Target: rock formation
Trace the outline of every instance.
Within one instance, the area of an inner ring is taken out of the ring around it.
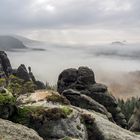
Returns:
[[[18,68],[16,72],[16,76],[19,78],[24,80],[25,81],[30,81],[30,77],[28,72],[24,64],[21,64]]]
[[[35,84],[37,89],[45,89],[46,87],[43,82],[42,82],[38,80],[37,81],[31,70],[31,67],[27,68],[29,69],[29,73],[27,70],[25,65],[23,64],[22,64],[16,69],[12,69],[12,66],[11,66],[9,58],[8,58],[6,53],[4,51],[0,51],[0,78],[2,78],[6,79],[12,74],[25,81],[26,82],[31,81]]]
[[[69,88],[70,89],[76,90],[73,93],[73,94],[79,92],[82,94],[92,98],[94,103],[95,101],[99,104],[103,106],[107,109],[107,111],[111,113],[114,120],[117,124],[125,128],[127,125],[125,118],[125,116],[121,113],[121,109],[119,107],[116,99],[110,94],[109,93],[106,86],[105,85],[96,83],[94,73],[92,70],[87,67],[80,67],[77,69],[72,69],[74,68],[64,70],[59,76],[58,81],[58,91],[61,95],[62,94],[67,97],[69,96],[68,100],[69,99],[71,103],[72,104],[78,106],[81,104],[79,102],[78,104],[78,100],[74,102],[73,97],[71,100],[69,94],[72,94],[69,92]],[[91,108],[94,110],[94,109],[97,111],[95,108]],[[82,101],[82,100],[80,101],[81,103]]]
[[[81,116],[78,111],[75,110],[68,107],[59,107],[55,108],[51,108],[46,110],[42,116],[42,117],[35,116],[31,117],[31,124],[33,124],[32,126],[39,134],[41,136],[45,139],[43,140],[54,140],[63,138],[67,136],[70,137],[76,138],[81,140],[85,140],[87,139],[87,135],[86,128],[81,122],[82,117]]]

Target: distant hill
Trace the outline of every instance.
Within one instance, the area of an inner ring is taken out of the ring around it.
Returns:
[[[111,43],[113,45],[117,45],[122,46],[120,45],[125,45],[125,43],[120,41],[116,41]]]
[[[4,50],[19,49],[23,49],[27,48],[23,43],[23,42],[16,38],[11,36],[0,36],[0,49]]]
[[[25,44],[29,44],[38,43],[42,43],[39,41],[27,38],[22,36],[16,35],[12,35],[12,36],[21,41]]]

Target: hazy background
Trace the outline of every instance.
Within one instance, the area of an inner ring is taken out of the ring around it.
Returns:
[[[22,0],[24,1],[16,0],[0,0],[0,35],[21,35],[33,39],[46,42],[47,43],[33,44],[25,44],[29,47],[45,48],[47,51],[36,51],[26,50],[18,52],[8,52],[8,54],[14,67],[20,66],[18,64],[24,63],[28,66],[32,66],[33,71],[38,78],[44,81],[48,81],[52,84],[56,84],[58,75],[63,69],[71,67],[77,67],[83,65],[91,67],[94,71],[98,81],[108,85],[115,96],[124,98],[132,96],[139,96],[140,94],[139,80],[140,60],[140,13],[139,11],[140,7],[140,0],[68,0]],[[119,41],[121,45],[112,45],[110,44],[115,41]]]

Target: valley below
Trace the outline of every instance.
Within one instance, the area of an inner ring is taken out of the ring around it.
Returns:
[[[98,82],[102,82],[108,86],[110,91],[114,96],[118,98],[122,98],[126,99],[135,96],[135,97],[140,96],[140,86],[139,88],[140,80],[140,59],[139,55],[140,53],[139,44],[114,45],[110,44],[92,45],[82,46],[75,44],[66,44],[68,45],[60,44],[51,44],[43,42],[44,43],[38,42],[33,42],[25,41],[25,45],[29,48],[20,50],[19,49],[11,51],[6,51],[11,60],[13,67],[17,67],[21,62],[28,66],[31,66],[36,76],[45,82],[49,82],[51,86],[52,85],[56,85],[58,75],[63,69],[72,67],[87,66],[93,69],[96,75]]]

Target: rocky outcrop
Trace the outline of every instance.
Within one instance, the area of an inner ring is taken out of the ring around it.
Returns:
[[[30,81],[30,77],[28,72],[24,64],[21,64],[18,68],[16,72],[16,76],[19,78],[24,80],[25,81]]]
[[[130,119],[128,123],[129,130],[132,131],[136,132],[140,132],[140,106],[136,106]]]
[[[37,81],[31,70],[31,67],[28,67],[28,70],[27,70],[25,65],[23,64],[22,64],[16,69],[12,69],[9,58],[8,58],[6,53],[4,51],[0,51],[0,78],[2,78],[6,79],[5,81],[7,82],[1,86],[6,86],[7,83],[7,86],[9,81],[7,81],[7,78],[12,74],[23,80],[24,80],[24,82],[32,81],[36,86],[36,89],[46,89],[46,87],[44,83],[38,80]],[[28,71],[29,69],[29,73]]]
[[[111,113],[115,122],[119,125],[125,128],[127,125],[125,118],[125,116],[121,113],[121,109],[118,106],[117,100],[110,94],[109,93],[106,86],[105,85],[96,83],[95,78],[94,72],[90,69],[87,67],[79,67],[78,69],[74,69],[74,68],[64,70],[59,76],[58,81],[58,89],[57,89],[60,94],[64,94],[62,93],[66,90],[72,89],[77,91],[80,92],[80,93],[92,98],[94,100],[103,106],[107,109],[107,111]],[[77,103],[74,104],[78,106]],[[79,102],[77,101],[79,100],[75,101],[75,102]]]
[[[12,68],[9,60],[6,53],[4,51],[0,51],[0,73],[1,71],[0,76],[2,78],[6,76],[7,76],[12,73]]]
[[[36,86],[36,90],[43,89],[47,88],[46,87],[43,82],[36,80],[36,79],[34,75],[31,70],[31,67],[28,67],[29,73],[27,70],[24,64],[21,64],[16,71],[15,75],[19,78],[24,80],[25,81],[32,81]]]
[[[26,127],[22,125],[13,123],[9,121],[0,119],[0,140],[43,140],[35,131]]]

